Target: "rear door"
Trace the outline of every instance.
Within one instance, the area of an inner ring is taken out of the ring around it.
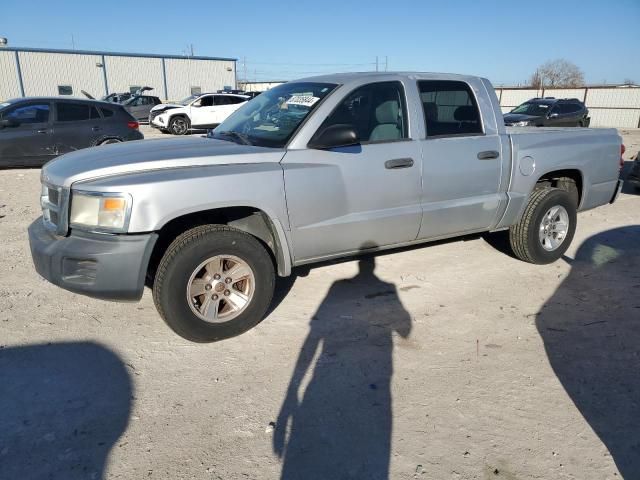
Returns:
[[[21,102],[17,105],[8,108],[1,114],[0,118],[12,120],[15,125],[0,129],[0,166],[40,166],[55,157],[51,132],[51,103],[47,101],[33,101],[31,102]]]
[[[419,80],[418,87],[425,121],[426,135],[421,141],[423,170],[422,193],[422,206],[423,212],[419,238],[434,238],[473,231],[485,230],[494,224],[502,196],[499,191],[502,168],[502,154],[501,139],[497,131],[486,128],[479,108],[478,93],[486,97],[483,84],[471,85],[465,82],[456,80]],[[489,102],[483,102],[484,116],[493,115]]]
[[[55,101],[56,113],[53,126],[53,137],[54,147],[59,155],[87,147],[96,145],[101,138],[105,135],[103,128],[104,122],[96,106],[89,103],[69,101]]]
[[[151,108],[155,105],[151,97],[144,96],[140,96],[136,98],[130,103],[126,105],[126,109],[130,112],[132,116],[138,120],[144,120],[148,119]]]

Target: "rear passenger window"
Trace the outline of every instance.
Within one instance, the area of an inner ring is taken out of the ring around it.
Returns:
[[[427,137],[470,135],[479,135],[483,134],[479,110],[474,96],[468,84],[460,81],[441,81],[419,81],[418,85],[426,124]]]
[[[104,118],[112,117],[114,114],[113,110],[106,108],[101,108],[102,114]]]
[[[67,103],[57,103],[57,122],[81,121],[88,120],[91,118],[91,110],[95,108],[85,104]]]
[[[361,143],[385,142],[401,140],[408,138],[406,107],[403,88],[400,82],[393,81],[369,84],[356,89],[344,99],[329,116],[321,126],[319,132],[331,125],[346,124],[353,126],[357,133]],[[291,104],[290,109],[296,106]]]
[[[92,106],[90,112],[90,119],[97,119],[101,118],[97,108]]]

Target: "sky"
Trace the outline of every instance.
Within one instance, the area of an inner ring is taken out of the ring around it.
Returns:
[[[0,37],[7,37],[10,46],[170,54],[185,54],[193,44],[194,55],[238,58],[238,77],[253,80],[288,80],[322,73],[376,70],[376,55],[379,69],[463,73],[487,77],[496,85],[525,84],[537,66],[548,60],[563,58],[575,63],[584,72],[587,83],[620,83],[630,79],[640,84],[640,0],[516,0],[382,1],[378,0],[264,1],[223,2],[192,0],[187,2],[114,0],[103,2],[88,0],[0,0]]]

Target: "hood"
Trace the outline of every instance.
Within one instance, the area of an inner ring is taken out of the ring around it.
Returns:
[[[184,108],[184,105],[170,104],[158,104],[151,109],[152,112],[158,111],[162,111],[170,109],[179,108]]]
[[[503,115],[505,123],[513,123],[523,121],[530,121],[542,118],[541,116],[536,116],[524,114],[507,113]]]
[[[231,142],[200,137],[195,138],[143,140],[101,146],[75,151],[64,155],[48,163],[43,167],[41,176],[44,181],[56,186],[69,187],[74,183],[109,176],[161,169],[183,168],[201,166],[256,163],[278,163],[284,155],[285,150],[236,144]]]

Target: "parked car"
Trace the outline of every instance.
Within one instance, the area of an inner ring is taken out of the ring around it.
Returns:
[[[15,166],[39,166],[62,154],[92,146],[136,140],[144,138],[138,129],[139,124],[122,106],[98,101],[55,97],[29,97],[10,100],[0,104],[0,167]]]
[[[505,125],[510,126],[580,127],[588,127],[590,123],[590,117],[588,117],[588,110],[584,104],[579,99],[558,99],[551,97],[535,98],[520,105],[504,116]]]
[[[244,103],[248,101],[249,97],[243,95],[233,94],[208,93],[197,95],[192,95],[175,104],[162,104],[151,109],[149,123],[152,127],[177,135],[186,135],[192,128],[199,129],[213,128],[221,123]]]
[[[153,90],[153,87],[144,86],[138,89],[134,92],[124,92],[116,93],[118,92],[111,93],[102,97],[101,96],[101,100],[106,102],[113,103],[124,103],[132,98],[136,96],[141,96],[147,91]],[[91,100],[96,98],[84,90],[81,90],[81,93]]]
[[[576,228],[576,213],[613,202],[620,191],[621,138],[615,129],[506,130],[494,90],[488,80],[479,77],[442,74],[357,73],[320,76],[286,83],[267,91],[241,107],[212,133],[212,138],[200,137],[135,143],[71,153],[45,166],[42,177],[42,216],[28,228],[35,269],[49,281],[65,289],[95,297],[114,300],[140,300],[145,284],[152,287],[155,304],[162,318],[179,335],[199,343],[218,340],[244,332],[261,321],[271,301],[277,275],[289,276],[294,266],[478,232],[507,230],[515,256],[528,263],[547,264],[561,258],[571,242]]]
[[[153,107],[162,104],[162,102],[159,97],[147,95],[136,95],[122,103],[125,109],[135,118],[139,121],[148,121],[150,113]]]
[[[633,185],[636,191],[640,192],[640,151],[636,156],[626,180],[632,185]]]

